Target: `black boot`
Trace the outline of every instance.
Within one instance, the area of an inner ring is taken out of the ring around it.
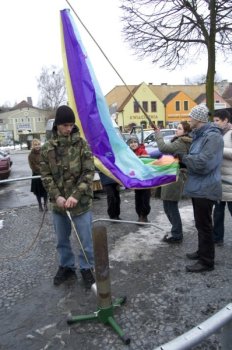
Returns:
[[[47,202],[44,202],[44,211],[48,211]]]
[[[77,279],[77,276],[75,270],[71,269],[72,268],[64,267],[60,266],[54,278],[53,283],[57,286],[61,284],[67,280],[73,280]]]
[[[37,196],[36,196],[39,206],[39,211],[42,212],[43,212],[43,209],[41,201],[41,197]]]
[[[92,284],[96,283],[95,282],[95,279],[93,273],[94,272],[90,269],[82,269],[80,270],[85,286],[86,289],[91,289]]]

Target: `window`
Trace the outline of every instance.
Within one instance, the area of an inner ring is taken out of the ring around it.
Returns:
[[[142,104],[142,106],[146,113],[147,111],[148,113],[148,102],[147,101],[143,101]]]
[[[151,101],[151,112],[157,112],[157,105],[156,101]]]
[[[180,111],[180,101],[176,101],[175,103],[176,107],[176,111]]]
[[[139,105],[137,101],[134,101],[134,113],[139,113]]]
[[[184,101],[184,109],[186,112],[189,108],[189,106],[188,101]]]

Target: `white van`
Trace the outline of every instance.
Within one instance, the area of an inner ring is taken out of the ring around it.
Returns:
[[[118,125],[113,118],[111,118],[113,125],[114,128],[118,136],[123,139],[123,137],[121,133],[120,129]]]
[[[51,138],[52,134],[52,130],[55,119],[53,118],[54,119],[50,119],[47,121],[46,128],[46,138],[47,140]]]

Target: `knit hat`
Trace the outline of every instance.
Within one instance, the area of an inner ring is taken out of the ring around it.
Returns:
[[[55,120],[54,124],[55,126],[60,125],[67,123],[75,123],[75,116],[73,111],[70,107],[66,105],[59,106],[56,112]]]
[[[204,104],[200,104],[192,108],[192,109],[189,115],[192,118],[201,122],[206,123],[208,122],[209,112],[208,108]]]
[[[139,140],[137,136],[135,134],[131,134],[127,141],[128,146],[131,142],[132,141],[136,141],[139,145]]]

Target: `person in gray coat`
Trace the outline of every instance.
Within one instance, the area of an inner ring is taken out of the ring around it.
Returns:
[[[171,235],[166,235],[163,237],[163,241],[170,244],[177,243],[181,243],[183,239],[183,233],[181,217],[179,212],[178,203],[182,196],[183,189],[184,183],[186,179],[186,168],[180,163],[180,169],[177,182],[166,185],[161,187],[160,197],[163,201],[163,207],[166,214],[172,226],[171,231]],[[185,121],[181,121],[177,127],[176,136],[172,139],[170,143],[165,143],[161,132],[158,130],[155,131],[155,140],[160,151],[164,154],[174,154],[177,152],[188,153],[192,140],[193,139],[189,136],[190,128],[190,124]]]
[[[221,165],[223,154],[223,147],[224,143],[220,128],[213,123],[208,123],[209,110],[204,104],[193,107],[189,115],[191,119],[190,126],[193,131],[192,135],[193,137],[191,146],[188,154],[178,154],[179,159],[186,165],[188,172],[188,177],[184,187],[184,195],[192,198],[193,209],[196,229],[198,233],[198,247],[197,252],[185,254],[189,259],[197,261],[192,265],[185,266],[188,272],[200,272],[214,270],[214,258],[215,258],[213,234],[212,211],[216,201],[220,200],[222,194],[221,177]]]
[[[214,226],[213,231],[214,237],[214,241],[217,246],[222,246],[224,242],[224,223],[225,211],[226,203],[232,217],[232,131],[231,116],[229,112],[225,109],[221,110],[216,110],[214,113],[214,122],[218,127],[222,129],[223,137],[224,141],[223,158],[221,169],[222,183],[222,198],[215,205],[213,216]]]

